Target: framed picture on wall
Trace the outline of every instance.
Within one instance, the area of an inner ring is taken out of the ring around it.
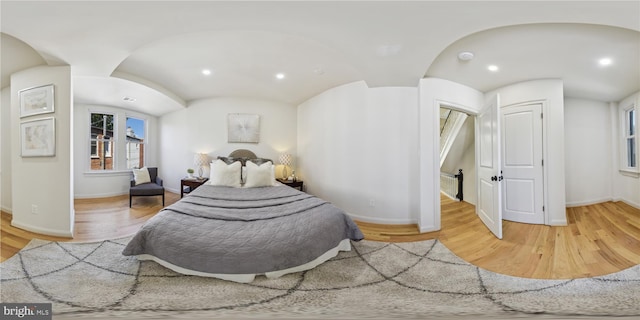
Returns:
[[[52,84],[30,88],[19,91],[20,111],[20,118],[34,115],[54,112],[54,85]]]
[[[260,117],[256,114],[228,114],[228,143],[259,143],[260,131]]]
[[[52,116],[51,118],[46,118],[22,122],[20,125],[21,153],[21,157],[40,157],[55,156],[55,120]]]

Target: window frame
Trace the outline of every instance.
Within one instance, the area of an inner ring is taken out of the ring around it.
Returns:
[[[118,118],[116,112],[103,110],[96,110],[88,109],[89,139],[89,149],[87,153],[88,155],[88,171],[96,173],[117,171],[118,170],[116,158],[113,154],[117,155],[114,149],[117,149],[118,133]],[[92,115],[97,114],[112,116],[113,129],[111,130],[113,134],[109,140],[105,140],[104,138],[93,137],[91,130],[92,128]],[[105,150],[105,158],[111,158],[112,164],[112,169],[92,169],[91,164],[91,159],[99,159],[100,157],[98,153],[100,143],[105,144],[106,141],[109,141],[108,146]],[[94,141],[96,145],[96,154],[94,155],[92,151]]]
[[[137,114],[133,114],[126,111],[124,115],[125,123],[125,147],[124,145],[125,151],[125,159],[124,170],[133,170],[133,168],[128,168],[128,154],[126,138],[127,136],[126,132],[127,128],[126,123],[129,118],[132,118],[138,120],[143,121],[144,125],[144,136],[142,144],[143,146],[143,154],[142,152],[143,160],[143,167],[147,165],[147,155],[148,135],[148,131],[149,121],[147,117]]]
[[[636,176],[640,175],[640,160],[638,159],[640,143],[638,136],[639,120],[637,103],[631,103],[630,105],[620,106],[620,111],[619,115],[620,121],[620,152],[619,171],[624,174],[627,173]],[[633,140],[633,146],[635,150],[634,158],[635,162],[635,166],[629,166],[630,154],[630,147],[629,140]],[[632,112],[634,116],[633,123],[630,120],[630,115]],[[631,124],[634,125],[633,130],[635,131],[631,135]]]

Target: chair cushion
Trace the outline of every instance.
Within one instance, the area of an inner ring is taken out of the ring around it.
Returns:
[[[132,171],[134,176],[135,184],[136,185],[140,185],[146,183],[148,183],[152,181],[148,170],[146,167],[144,167],[140,169],[133,169]]]
[[[135,186],[130,188],[130,194],[136,196],[145,196],[160,195],[164,194],[164,188],[154,183],[146,183],[144,184],[137,185]]]

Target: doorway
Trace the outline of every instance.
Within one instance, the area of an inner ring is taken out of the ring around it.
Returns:
[[[501,230],[492,230],[501,239],[502,219],[518,222],[537,224],[545,224],[544,203],[542,112],[542,103],[529,103],[508,106],[498,109],[500,131],[498,135],[500,148],[499,155],[499,168],[492,168],[500,172],[499,180],[491,184],[502,184],[501,189],[493,190],[500,193],[500,201],[485,201],[501,211],[503,215],[495,219],[488,219],[494,227]],[[477,179],[476,154],[480,151],[476,147],[475,127],[478,126],[475,115],[468,116],[467,130],[456,132],[452,128],[453,134],[460,134],[460,140],[452,143],[450,138],[445,138],[447,124],[452,119],[450,115],[461,112],[449,106],[440,105],[440,134],[441,194],[446,186],[441,175],[450,175],[460,169],[464,172],[464,183],[463,188],[465,197],[464,201],[474,206],[478,206],[477,191],[481,186],[476,184]],[[485,214],[484,220],[481,209],[477,216],[483,221],[494,216]],[[441,214],[445,212],[441,200]],[[450,202],[447,207],[452,208]]]
[[[475,206],[476,201],[475,182],[476,177],[475,168],[475,116],[448,105],[440,105],[440,192],[444,194],[455,201],[464,201]],[[461,191],[458,187],[457,176],[462,173],[462,186]],[[459,193],[461,197],[455,198]]]

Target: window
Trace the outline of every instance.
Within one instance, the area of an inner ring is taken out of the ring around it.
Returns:
[[[87,155],[88,171],[92,173],[122,175],[133,169],[144,167],[147,163],[148,145],[148,126],[153,123],[153,119],[146,115],[126,110],[105,106],[87,107],[87,116],[89,120],[90,134],[82,133],[87,137],[89,150],[83,152]]]
[[[625,110],[625,129],[624,134],[626,153],[626,164],[627,168],[638,168],[637,157],[637,148],[636,140],[637,134],[636,125],[636,111],[634,107]]]
[[[144,120],[131,117],[127,117],[126,122],[126,157],[127,169],[135,169],[144,167],[144,157],[145,135],[145,122]]]
[[[96,113],[91,113],[90,120],[90,166],[91,170],[114,170],[114,152],[115,148],[114,129],[114,115],[110,114]]]

